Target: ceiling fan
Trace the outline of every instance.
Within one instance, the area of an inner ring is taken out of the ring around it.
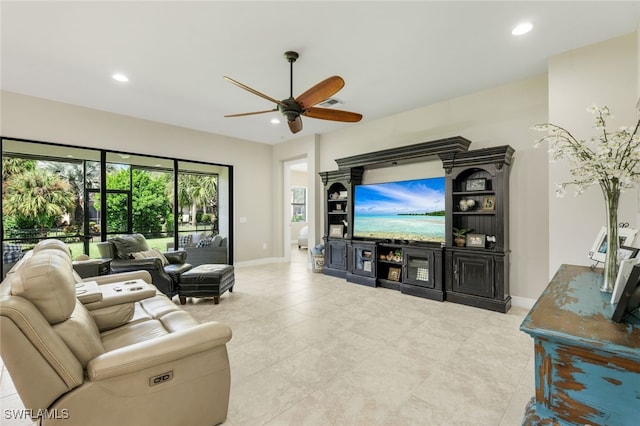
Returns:
[[[314,107],[319,103],[329,98],[340,90],[346,84],[340,76],[332,76],[315,85],[297,97],[293,98],[293,64],[299,57],[298,52],[288,51],[283,53],[290,65],[290,98],[279,101],[264,94],[225,75],[224,79],[254,94],[277,104],[276,108],[269,110],[227,115],[224,117],[235,117],[267,113],[276,111],[280,111],[287,120],[289,128],[294,134],[302,130],[303,125],[300,116],[304,116],[319,119],[343,122],[357,122],[362,119],[362,115],[354,112]]]

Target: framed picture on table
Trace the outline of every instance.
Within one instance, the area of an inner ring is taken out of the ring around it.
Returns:
[[[640,253],[640,248],[625,246],[620,245],[618,253],[618,260],[620,261],[624,260],[637,258],[639,251]]]
[[[607,229],[603,225],[597,236],[589,253],[589,257],[594,260],[603,263],[605,262],[608,244],[607,239]],[[623,228],[618,228],[618,235],[621,248],[622,246],[630,247],[634,240],[638,231],[627,227]]]
[[[640,319],[638,310],[640,307],[640,265],[636,264],[632,268],[628,278],[625,283],[618,303],[612,316],[612,320],[616,322],[623,322],[627,317],[632,316]]]
[[[621,261],[611,298],[610,303],[613,304],[619,303],[620,298],[623,290],[630,276],[633,267],[639,263],[640,259],[636,258],[632,258],[630,259],[626,259]]]

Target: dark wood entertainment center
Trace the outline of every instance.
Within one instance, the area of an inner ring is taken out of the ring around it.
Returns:
[[[509,293],[509,173],[514,150],[508,145],[468,151],[471,141],[458,136],[354,156],[335,160],[340,169],[320,173],[325,189],[325,226],[323,239],[325,243],[325,274],[343,278],[350,282],[374,287],[378,286],[397,290],[407,294],[441,301],[446,300],[505,313],[511,308],[511,297]],[[353,195],[356,185],[361,184],[365,170],[429,161],[441,161],[445,172],[445,220],[446,236],[444,244],[397,240],[373,240],[354,238],[352,227],[354,215]],[[473,230],[469,241],[472,247],[454,245],[453,228]],[[467,200],[471,200],[471,207],[465,207]]]

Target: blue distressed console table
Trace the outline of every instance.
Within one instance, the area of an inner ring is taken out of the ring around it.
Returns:
[[[640,324],[616,323],[610,320],[616,305],[610,305],[610,295],[599,292],[602,274],[582,266],[562,265],[550,283],[522,323],[520,330],[533,336],[535,347],[535,396],[529,404],[523,420],[523,425],[640,425]]]

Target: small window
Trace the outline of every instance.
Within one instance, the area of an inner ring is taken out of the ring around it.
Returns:
[[[293,187],[291,190],[291,222],[306,222],[306,187]]]

